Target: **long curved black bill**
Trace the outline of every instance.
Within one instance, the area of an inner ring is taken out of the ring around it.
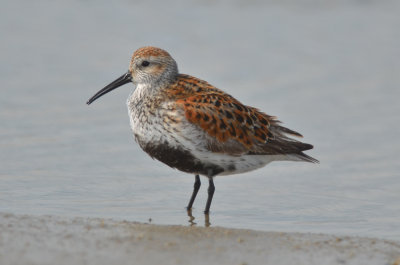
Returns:
[[[94,101],[100,97],[117,88],[123,85],[132,81],[132,79],[130,71],[128,71],[128,72],[121,76],[111,83],[99,91],[92,97],[87,101],[88,106],[89,105]]]

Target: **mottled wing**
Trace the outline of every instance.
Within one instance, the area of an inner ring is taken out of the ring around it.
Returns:
[[[232,138],[241,144],[249,150],[256,140],[257,141],[265,143],[272,135],[269,130],[270,123],[268,117],[264,117],[258,113],[241,104],[228,95],[223,95],[215,93],[208,93],[206,94],[199,94],[183,99],[182,102],[187,120],[198,125],[210,135],[220,142],[226,142]]]
[[[245,106],[229,95],[203,81],[193,77],[181,75],[175,86],[174,93],[178,98],[177,103],[181,105],[185,112],[186,117],[188,121],[201,127],[210,137],[209,150],[216,152],[226,152],[234,154],[240,154],[249,152],[256,143],[265,143],[273,136],[269,129],[273,117],[260,113],[256,109]]]
[[[306,144],[287,137],[288,134],[293,136],[302,137],[301,134],[279,125],[280,123],[276,118],[261,112],[255,108],[243,105],[237,100],[231,96],[203,81],[190,76],[181,75],[177,82],[175,93],[177,96],[177,104],[181,106],[184,110],[186,118],[189,122],[197,125],[207,133],[209,141],[207,146],[210,151],[226,153],[231,155],[254,154],[266,155],[289,154],[295,154],[300,155],[302,159],[308,160],[307,156],[300,152],[313,148],[312,145]]]

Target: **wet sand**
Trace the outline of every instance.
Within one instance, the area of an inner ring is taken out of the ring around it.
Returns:
[[[238,229],[230,229],[218,227],[174,226],[165,226],[107,219],[93,218],[70,218],[66,217],[19,215],[0,213],[0,264],[4,265],[11,264],[298,264],[388,264],[392,265],[400,264],[400,242],[378,239],[317,234],[266,232]]]

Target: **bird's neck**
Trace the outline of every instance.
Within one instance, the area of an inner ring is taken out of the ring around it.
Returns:
[[[132,107],[136,109],[138,109],[145,106],[147,101],[148,102],[154,101],[159,97],[161,89],[161,88],[152,84],[144,83],[141,83],[137,84],[135,89],[130,95],[128,98],[127,104]]]

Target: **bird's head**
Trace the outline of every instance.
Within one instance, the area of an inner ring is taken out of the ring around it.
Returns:
[[[132,82],[137,85],[140,84],[155,86],[160,86],[165,83],[172,82],[178,74],[178,69],[175,61],[168,52],[159,48],[149,46],[140,48],[134,52],[130,63],[129,70],[124,74],[99,91],[91,98],[86,103],[90,104],[97,99],[107,93],[127,83]]]

